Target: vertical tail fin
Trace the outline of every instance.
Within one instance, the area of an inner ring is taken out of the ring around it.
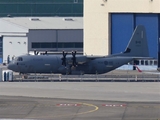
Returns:
[[[141,25],[137,26],[133,33],[128,45],[124,53],[125,56],[129,56],[142,57],[149,57],[149,53],[147,40],[146,35],[145,27]]]

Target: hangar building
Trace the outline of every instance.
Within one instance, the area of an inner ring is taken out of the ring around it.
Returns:
[[[83,48],[83,18],[81,17],[31,17],[33,18],[27,17],[11,17],[6,18],[0,18],[0,57],[5,63],[8,59],[9,56],[10,60],[15,56],[16,56],[28,53],[30,51],[34,51],[35,49],[38,51],[46,51],[44,50],[55,52],[61,52],[64,50],[69,51],[76,50],[82,52]]]
[[[97,55],[107,55],[109,54],[123,52],[125,49],[131,36],[133,31],[137,25],[144,25],[146,29],[147,36],[149,47],[149,52],[151,57],[157,58],[158,45],[158,41],[160,38],[160,0],[95,0],[93,3],[93,0],[85,0],[84,3],[84,53],[88,54],[88,55],[92,54]]]

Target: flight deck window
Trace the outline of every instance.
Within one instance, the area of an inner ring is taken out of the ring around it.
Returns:
[[[17,61],[23,61],[23,58],[22,57],[18,57]]]

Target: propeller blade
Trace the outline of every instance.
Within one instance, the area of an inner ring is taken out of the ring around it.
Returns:
[[[37,51],[36,55],[38,55],[39,51]]]
[[[34,50],[34,55],[38,55],[39,51]]]
[[[73,55],[72,60],[72,64],[75,68],[77,66],[76,57],[76,51],[73,52],[72,50],[72,57]]]
[[[63,57],[61,58],[62,62],[62,65],[66,66],[66,56],[68,53],[63,51],[62,53]]]
[[[36,55],[36,50],[34,50],[34,55]]]
[[[47,55],[47,51],[45,51],[45,55]]]

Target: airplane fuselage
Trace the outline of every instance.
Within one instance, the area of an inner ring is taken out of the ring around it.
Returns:
[[[30,55],[30,57],[24,56],[18,57],[22,59],[18,60],[15,60],[10,63],[10,68],[16,72],[25,73],[52,73],[71,74],[73,70],[74,71],[78,71],[84,74],[96,74],[94,73],[100,74],[108,72],[126,63],[131,61],[133,59],[130,57],[116,57],[119,59],[115,59],[115,57],[106,57],[93,60],[90,61],[83,64],[79,64],[74,68],[71,67],[71,65],[63,66],[62,63],[62,57],[57,55]]]

